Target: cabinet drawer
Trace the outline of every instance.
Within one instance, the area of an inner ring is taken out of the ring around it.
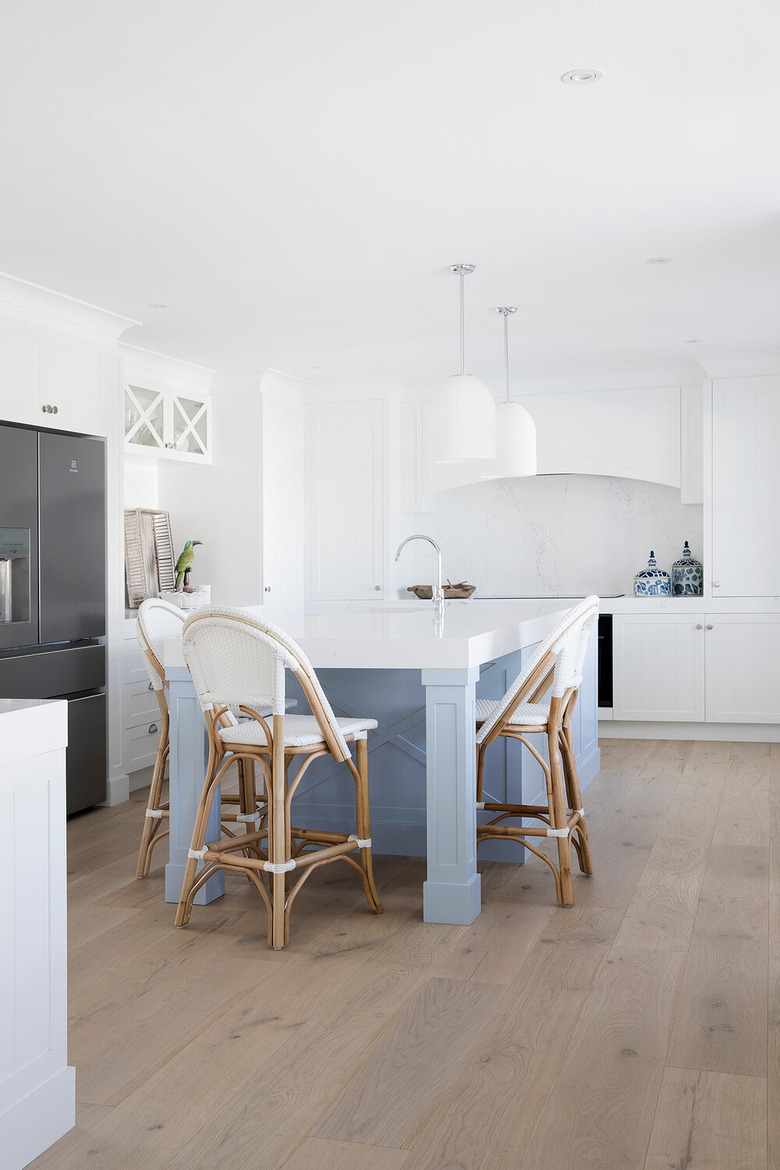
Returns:
[[[145,720],[159,722],[160,710],[156,696],[147,677],[137,682],[125,683],[122,689],[122,727],[131,728],[141,723]]]
[[[125,728],[122,734],[122,766],[125,771],[131,772],[154,764],[159,738],[160,720],[156,718],[133,727]]]

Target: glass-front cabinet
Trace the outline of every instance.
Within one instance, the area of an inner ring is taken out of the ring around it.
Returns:
[[[150,454],[196,462],[211,462],[210,438],[210,403],[208,398],[176,392],[172,389],[140,385],[127,381],[124,388],[124,432],[126,449],[139,453]]]

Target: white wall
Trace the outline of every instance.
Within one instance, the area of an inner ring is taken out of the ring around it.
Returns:
[[[476,585],[479,595],[598,594],[632,593],[632,576],[646,564],[650,548],[654,549],[660,567],[668,568],[681,554],[684,540],[688,540],[695,557],[702,559],[702,506],[681,504],[679,489],[648,482],[601,476],[554,475],[523,479],[508,479],[475,484],[441,493],[436,499],[436,513],[401,516],[400,537],[419,531],[434,537],[442,548],[443,576],[454,582],[465,579]],[[405,548],[399,563],[389,561],[388,594],[406,595],[406,585],[431,582],[435,571],[434,550],[422,543]]]
[[[175,549],[178,555],[187,540],[198,539],[204,543],[197,549],[190,583],[194,586],[211,584],[212,603],[232,605],[255,604],[262,593],[260,547],[261,517],[260,480],[261,422],[259,396],[255,393],[214,394],[212,401],[212,435],[213,461],[211,466],[159,459],[158,507],[170,512]]]

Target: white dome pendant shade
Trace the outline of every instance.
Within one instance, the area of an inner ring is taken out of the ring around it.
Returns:
[[[475,266],[468,264],[454,264],[449,269],[460,277],[460,334],[461,372],[449,378],[437,389],[433,402],[433,458],[436,463],[455,463],[492,459],[496,457],[496,404],[492,393],[481,381],[465,373],[464,348],[464,277],[474,271]]]
[[[510,393],[508,339],[508,317],[516,311],[516,307],[500,307],[495,310],[504,317],[504,333],[506,400],[496,405],[496,460],[485,472],[484,478],[526,477],[537,475],[537,451],[535,422],[527,410],[518,402],[511,400]]]

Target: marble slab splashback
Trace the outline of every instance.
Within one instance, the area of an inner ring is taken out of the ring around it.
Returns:
[[[679,489],[642,481],[591,475],[551,475],[525,479],[510,479],[474,484],[438,495],[435,513],[403,518],[405,532],[421,531],[435,538],[442,548],[443,576],[453,581],[467,580],[477,586],[477,595],[566,595],[631,593],[634,573],[646,565],[650,548],[654,549],[659,566],[668,568],[679,557],[686,538],[695,556],[702,558],[703,511],[701,505],[681,505]],[[406,584],[430,582],[435,566],[430,547],[420,544],[404,549],[404,563],[392,564],[390,586],[405,595]]]

